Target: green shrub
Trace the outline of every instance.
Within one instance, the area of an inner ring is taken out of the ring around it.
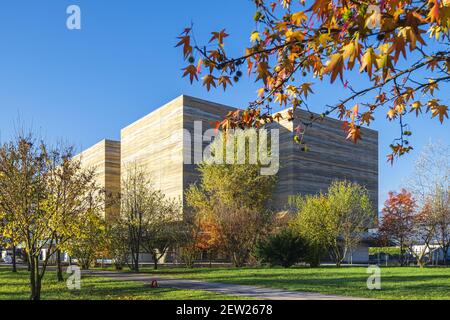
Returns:
[[[322,245],[316,244],[309,244],[309,245],[305,243],[305,254],[304,261],[310,265],[310,267],[315,268],[320,267],[322,256],[326,255],[327,251]]]
[[[305,251],[305,244],[303,240],[289,229],[286,229],[275,235],[269,237],[265,240],[258,243],[256,250],[257,256],[263,263],[267,263],[273,266],[279,265],[288,268],[297,263],[303,258]]]
[[[369,250],[369,254],[372,255],[381,254],[396,255],[400,255],[400,248],[398,247],[370,247]]]

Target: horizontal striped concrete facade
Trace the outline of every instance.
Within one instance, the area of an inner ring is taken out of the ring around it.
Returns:
[[[140,167],[147,173],[155,188],[159,189],[168,197],[182,200],[187,187],[198,180],[199,176],[193,161],[200,157],[209,141],[204,141],[201,146],[194,145],[194,132],[197,136],[211,128],[211,123],[222,119],[227,113],[235,108],[187,96],[180,96],[132,124],[121,130],[121,139],[120,146],[116,145],[114,151],[110,148],[110,164],[104,167],[116,167],[120,162],[120,169],[110,170],[111,174],[115,176],[108,188],[120,191],[120,175],[124,175],[129,168],[136,165]],[[284,119],[272,127],[280,129],[280,165],[277,188],[273,198],[273,205],[279,209],[285,209],[289,196],[297,194],[313,194],[326,191],[332,181],[338,179],[347,179],[364,185],[369,191],[376,209],[378,200],[378,135],[376,131],[362,128],[363,140],[356,145],[346,140],[342,128],[343,122],[328,118],[317,122],[307,130],[305,141],[312,150],[306,153],[301,151],[298,145],[293,142],[294,131],[301,119],[308,120],[311,114],[304,111],[296,111],[296,120],[287,121],[287,111],[283,111]],[[201,121],[200,127],[194,128],[195,121]]]
[[[274,198],[278,208],[287,202],[290,195],[305,194],[316,194],[320,192],[326,192],[333,180],[350,180],[366,187],[372,200],[375,210],[378,208],[378,131],[361,128],[362,139],[356,144],[346,139],[343,129],[343,122],[327,117],[316,121],[306,128],[306,132],[304,136],[304,141],[311,150],[307,152],[302,151],[300,145],[293,143],[294,132],[298,126],[305,128],[302,123],[309,123],[312,113],[302,110],[295,110],[294,121],[288,121],[287,109],[281,112],[284,118],[277,126],[280,130],[280,162],[279,181]]]
[[[120,159],[120,141],[102,140],[102,141],[89,148],[77,155],[74,159],[79,160],[83,167],[90,170],[94,170],[95,174],[96,184],[104,191],[106,196],[105,201],[103,204],[104,217],[108,217],[117,212],[118,204],[117,200],[120,193],[121,166]]]
[[[203,132],[211,128],[211,122],[221,120],[233,108],[186,96],[180,96],[172,101],[125,128],[121,132],[121,167],[124,174],[131,168],[136,166],[147,173],[155,188],[161,190],[166,196],[183,202],[184,192],[189,185],[199,178],[193,161],[202,155],[204,147],[209,143],[205,142],[199,147],[194,145],[195,137],[202,138]],[[194,130],[195,121],[200,126]]]

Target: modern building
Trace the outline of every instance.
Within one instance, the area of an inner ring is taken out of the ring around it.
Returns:
[[[223,119],[228,112],[236,109],[230,107],[186,96],[180,96],[130,125],[121,130],[121,168],[123,175],[132,166],[137,165],[147,172],[155,188],[159,189],[168,197],[183,200],[184,191],[189,185],[197,180],[197,176],[193,159],[202,155],[202,146],[195,148],[194,143],[194,135],[201,137],[206,130],[211,128],[211,122]]]
[[[119,201],[121,177],[120,171],[121,167],[120,158],[120,142],[109,140],[103,140],[82,152],[75,157],[75,160],[80,161],[83,167],[94,170],[96,183],[99,188],[103,191],[104,196],[103,210],[105,218],[117,212],[119,207]]]
[[[82,165],[97,167],[99,180],[111,194],[119,194],[121,178],[131,166],[137,165],[147,173],[155,188],[159,189],[168,197],[180,199],[184,206],[184,192],[188,186],[199,179],[195,164],[201,162],[204,149],[211,141],[204,133],[213,127],[212,123],[223,120],[225,115],[236,108],[182,95],[121,130],[121,142],[105,140],[81,153]],[[297,109],[293,122],[288,120],[287,109],[281,112],[283,119],[272,125],[271,129],[279,129],[279,160],[278,183],[271,205],[280,210],[285,210],[289,196],[300,194],[314,194],[326,191],[333,180],[345,179],[359,183],[368,189],[373,201],[374,208],[378,208],[378,132],[365,128],[361,128],[363,139],[356,144],[346,140],[343,130],[343,122],[327,117],[308,127],[304,141],[311,147],[309,152],[302,152],[299,145],[293,142],[294,132],[301,121],[309,121],[311,113]],[[368,253],[364,250],[354,261],[368,260]]]

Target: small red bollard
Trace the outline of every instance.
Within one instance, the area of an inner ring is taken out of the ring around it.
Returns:
[[[151,284],[151,288],[159,288],[158,283],[156,279],[153,279]]]

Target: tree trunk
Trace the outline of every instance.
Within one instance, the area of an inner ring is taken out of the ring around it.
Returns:
[[[31,266],[30,279],[31,293],[30,300],[36,301],[41,299],[41,279],[39,269],[39,257],[31,256],[33,257],[29,257]]]
[[[61,252],[59,249],[56,251],[56,255],[57,273],[57,280],[58,282],[62,282],[64,281],[62,267],[61,256]]]
[[[425,267],[425,263],[423,259],[421,257],[417,262],[419,267],[422,269]]]
[[[404,253],[404,248],[402,240],[400,243],[400,266],[403,267],[404,265],[405,260]]]
[[[13,246],[12,249],[13,252],[12,257],[12,272],[15,273],[17,272],[16,257],[16,246]]]
[[[234,267],[239,268],[243,267],[245,264],[245,258],[239,253],[233,253],[233,261]]]
[[[132,252],[131,255],[131,270],[135,272],[139,272],[139,252]]]
[[[212,252],[210,251],[208,251],[209,266],[209,268],[212,268]]]
[[[449,247],[443,247],[443,265],[446,266],[447,266],[447,262],[448,256]]]
[[[153,258],[154,266],[154,270],[157,270],[158,268],[158,261],[157,254],[152,254]]]

